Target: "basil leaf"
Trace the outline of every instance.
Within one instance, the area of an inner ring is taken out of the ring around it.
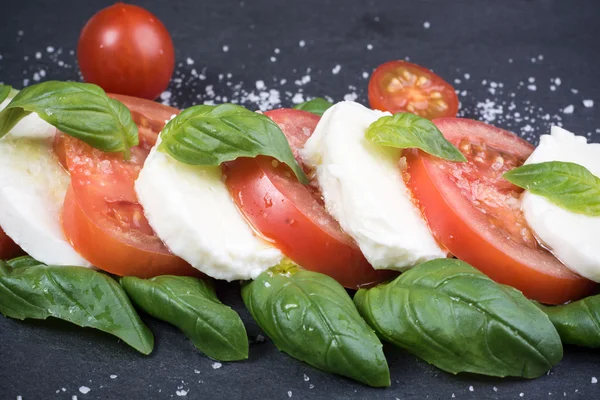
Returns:
[[[245,328],[238,314],[229,307],[220,302],[216,295],[214,287],[206,280],[202,280],[190,277],[170,276],[161,276],[150,279],[141,279],[133,277],[122,277],[120,283],[136,306],[155,318],[163,320],[181,329],[197,348],[209,357],[221,361],[243,360],[248,358],[248,341]]]
[[[194,106],[185,110],[167,124],[161,135],[162,141],[159,146],[160,150],[164,151],[180,162],[192,165],[210,165],[217,166],[224,162],[234,160],[239,157],[255,157],[259,155],[270,156],[288,165],[303,184],[307,184],[308,180],[302,169],[295,160],[288,142],[282,131],[271,119],[264,115],[250,111],[241,106],[230,104],[223,104],[218,106],[200,105]]]
[[[52,317],[64,320],[83,327],[92,327],[116,336],[143,354],[149,354],[153,348],[153,335],[140,319],[121,287],[113,279],[106,275],[87,268],[79,267],[49,266],[43,265],[22,266],[12,269],[0,261],[0,312],[7,317],[23,320],[28,318],[41,319]]]
[[[8,98],[12,90],[12,87],[8,85],[6,85],[0,84],[0,103],[4,102],[4,100]]]
[[[600,179],[594,175],[587,169],[579,164],[568,162],[551,161],[521,166],[505,173],[503,177],[510,182],[535,194],[546,198],[554,204],[571,212],[593,216],[600,216]]]
[[[563,343],[593,348],[600,348],[600,295],[596,295],[564,305],[554,306],[550,306],[538,305],[548,316],[558,332]]]
[[[436,157],[451,161],[463,162],[467,161],[463,154],[445,138],[438,128],[429,120],[410,113],[398,113],[391,116],[383,116],[371,124],[367,130],[365,137],[372,142],[378,145],[402,149],[413,148],[417,148]]]
[[[44,264],[40,262],[31,257],[26,255],[26,256],[17,257],[10,260],[6,260],[5,262],[8,267],[13,268],[17,268],[33,266],[42,265]]]
[[[129,154],[129,148],[138,144],[138,131],[129,111],[123,104],[116,100],[109,98],[101,88],[92,84],[73,82],[49,81],[30,86],[20,91],[0,114],[0,137],[4,136],[11,129],[23,118],[32,112],[37,113],[41,118],[61,131],[83,141],[91,146],[106,152],[123,152],[126,158]]]
[[[510,287],[497,284],[477,270],[462,261],[450,259],[439,259],[424,263],[404,273],[390,283],[373,288],[359,290],[354,299],[360,313],[381,338],[403,348],[439,368],[451,373],[467,372],[501,377],[508,376],[534,378],[542,375],[562,359],[562,347],[559,336],[547,316],[518,291]]]
[[[379,339],[360,317],[345,289],[333,279],[325,275],[300,269],[294,266],[279,265],[264,272],[254,281],[243,286],[242,295],[245,305],[261,328],[273,341],[278,348],[291,356],[322,370],[342,375],[375,387],[386,387],[390,385],[390,378],[387,364]]]
[[[317,115],[322,116],[327,109],[334,105],[327,100],[323,98],[318,97],[311,100],[298,104],[292,108],[306,111]]]

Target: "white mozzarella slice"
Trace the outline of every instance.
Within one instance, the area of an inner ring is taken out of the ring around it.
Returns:
[[[537,237],[560,260],[572,271],[596,282],[600,282],[600,217],[592,217],[571,212],[553,204],[545,198],[526,191],[523,197],[522,208],[525,218]],[[543,135],[538,146],[528,159],[526,164],[554,161],[572,162],[582,165],[595,175],[600,177],[600,143],[587,143],[587,139],[581,136],[577,136],[570,132],[557,126],[552,126],[550,135]]]
[[[13,239],[24,251],[37,260],[46,264],[61,265],[90,266],[71,246],[65,238],[61,225],[60,216],[66,191],[69,184],[69,176],[62,168],[52,150],[51,141],[47,139],[28,139],[14,136],[10,133],[0,140],[0,225],[7,235]]]
[[[36,113],[32,113],[19,121],[10,131],[9,134],[16,138],[38,138],[42,139],[55,137],[56,128],[49,124],[38,116]],[[6,107],[13,98],[9,97],[0,104],[0,111]]]
[[[405,270],[423,261],[447,256],[445,252],[438,246],[416,206],[412,203],[411,196],[401,176],[399,165],[401,150],[375,145],[365,139],[365,133],[370,124],[382,116],[391,114],[368,109],[357,103],[345,101],[337,104],[326,111],[313,134],[301,152],[303,159],[314,169],[327,209],[345,231],[355,239],[368,261],[377,269],[390,269]]]
[[[135,185],[138,198],[144,209],[147,219],[158,236],[173,253],[208,275],[218,279],[233,280],[243,280],[255,278],[263,271],[280,262],[283,256],[281,252],[256,236],[235,205],[224,182],[220,167],[189,166],[175,160],[167,154],[157,150],[158,142],[149,155]]]

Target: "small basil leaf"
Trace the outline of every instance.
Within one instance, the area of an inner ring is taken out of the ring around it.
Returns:
[[[562,359],[562,346],[558,334],[547,316],[515,289],[495,283],[476,269],[458,260],[440,259],[424,263],[406,272],[391,282],[371,289],[360,289],[354,299],[360,313],[382,339],[401,347],[441,369],[451,373],[467,372],[501,377],[508,376],[534,378],[542,375]]]
[[[49,81],[30,86],[20,91],[0,114],[0,137],[4,136],[16,123],[31,112],[37,113],[41,118],[61,131],[83,141],[91,146],[106,152],[123,152],[126,158],[129,154],[129,148],[138,144],[138,131],[129,111],[123,104],[116,100],[109,98],[101,88],[92,84],[73,82]]]
[[[161,135],[161,142],[159,149],[167,153],[180,162],[192,165],[212,165],[217,166],[224,162],[234,160],[239,157],[255,157],[259,155],[270,156],[288,165],[303,184],[307,184],[308,180],[302,169],[295,160],[288,142],[280,128],[269,118],[264,115],[250,111],[241,106],[230,104],[224,104],[216,106],[202,105],[190,107],[169,122],[164,129]]]
[[[538,305],[549,317],[559,334],[563,343],[593,348],[600,348],[600,295],[596,295],[564,305],[554,306],[548,306]]]
[[[27,256],[23,256],[11,259],[6,261],[6,265],[12,268],[28,267],[31,266],[43,265],[44,264],[40,262],[31,257],[26,255]]]
[[[371,124],[367,130],[365,137],[372,142],[379,145],[402,149],[413,148],[417,148],[436,157],[452,161],[463,162],[467,161],[463,154],[453,145],[447,140],[435,125],[429,120],[410,113],[398,113],[391,116],[383,116]]]
[[[592,216],[600,216],[600,179],[594,175],[587,169],[579,164],[568,162],[551,161],[521,166],[505,173],[503,177],[510,182],[535,194],[546,198],[551,202],[560,207],[572,212]]]
[[[278,348],[291,356],[322,370],[342,375],[375,387],[385,387],[390,385],[390,378],[387,364],[379,339],[360,317],[352,301],[343,287],[330,277],[318,273],[302,270],[294,266],[284,266],[280,265],[264,272],[254,281],[243,286],[242,295],[245,305],[261,328],[271,339]]]
[[[24,266],[11,269],[0,261],[0,312],[7,317],[23,320],[28,318],[41,319],[52,317],[64,320],[83,327],[92,327],[116,336],[143,354],[148,354],[152,351],[154,339],[151,332],[140,319],[123,290],[118,283],[108,276],[90,269],[79,267],[49,266],[44,265]]]
[[[146,280],[133,277],[122,277],[120,283],[136,306],[152,316],[172,324],[182,330],[198,349],[211,358],[222,361],[244,360],[248,358],[248,341],[245,328],[238,314],[229,307],[220,302],[216,295],[214,288],[209,281],[190,277],[170,276],[161,276]]]
[[[311,100],[298,104],[292,108],[306,111],[317,115],[322,116],[327,109],[334,105],[326,99],[317,97]]]
[[[4,102],[4,100],[8,98],[11,93],[12,89],[12,87],[8,85],[6,85],[0,84],[0,103]]]

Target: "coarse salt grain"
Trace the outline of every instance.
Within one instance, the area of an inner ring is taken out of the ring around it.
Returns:
[[[79,392],[83,394],[85,394],[89,393],[91,389],[89,387],[85,386],[81,386],[80,388],[79,386]]]
[[[593,377],[592,376],[591,381],[592,384],[596,384],[598,381],[599,380],[595,377]]]
[[[474,387],[473,386],[469,386],[469,391],[472,392],[474,391]]]
[[[369,74],[368,72],[364,72],[363,71],[362,76],[364,79],[368,79],[369,78]]]
[[[337,64],[332,70],[332,72],[335,76],[336,75],[340,72],[341,68],[341,65]]]
[[[214,369],[218,369],[222,367],[222,364],[219,362],[215,362],[212,364],[212,368]]]
[[[227,45],[223,45],[222,47],[222,51],[224,52],[228,52],[229,50],[229,46]]]
[[[194,64],[194,60],[192,58],[188,57],[187,57],[186,61],[187,65],[192,65]]]
[[[181,397],[186,396],[187,396],[187,395],[189,391],[190,390],[181,389],[176,391],[176,395]]]
[[[585,99],[582,101],[583,105],[587,108],[589,108],[593,107],[594,103],[594,101],[590,99]]]
[[[373,45],[371,44],[367,44],[367,50],[372,50],[373,49]]]
[[[289,398],[293,397],[292,396],[292,391],[288,391],[287,393]]]
[[[563,109],[563,113],[566,114],[572,114],[574,111],[574,106],[572,105],[568,105]]]
[[[117,377],[117,375],[113,374],[111,374],[110,377],[110,379],[116,379]]]
[[[426,29],[429,29],[431,26],[430,22],[426,21],[423,23],[423,27]]]
[[[304,40],[300,40],[299,43],[299,47],[305,47],[306,43]]]

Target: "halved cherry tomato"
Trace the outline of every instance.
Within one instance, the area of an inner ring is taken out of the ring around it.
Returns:
[[[453,117],[457,114],[459,103],[456,93],[452,86],[430,70],[415,64],[400,60],[388,62],[381,65],[374,71],[369,81],[368,94],[371,108],[393,113],[408,112],[430,119],[445,117]]]
[[[379,282],[392,276],[391,271],[375,271],[367,261],[354,241],[342,231],[338,224],[326,211],[319,194],[315,188],[302,185],[286,166],[269,157],[241,158],[226,164],[224,170],[227,185],[234,200],[250,224],[263,236],[274,243],[287,256],[304,268],[329,275],[348,288],[355,288]],[[301,110],[281,109],[264,113],[281,127],[296,156],[298,151],[313,132],[319,120],[317,116]]]
[[[121,154],[103,152],[67,135],[58,135],[55,144],[55,150],[71,175],[71,185],[67,193],[62,216],[64,232],[76,250],[91,263],[104,270],[119,275],[129,275],[145,278],[164,274],[185,275],[199,275],[199,272],[171,253],[154,233],[145,216],[134,189],[134,183],[147,156],[166,120],[178,110],[145,100],[122,96],[113,96],[124,103],[130,110],[139,129],[140,145],[131,149],[131,159],[125,162]]]
[[[18,256],[24,254],[20,247],[0,228],[0,260],[6,259],[10,259]]]
[[[573,273],[548,252],[538,244],[520,209],[521,189],[511,184],[502,177],[505,172],[521,165],[533,150],[533,146],[513,134],[480,122],[456,118],[444,118],[433,121],[448,140],[457,146],[469,161],[465,163],[458,163],[442,160],[416,150],[406,151],[407,167],[405,175],[408,186],[419,205],[435,237],[455,256],[479,269],[497,282],[512,286],[520,290],[528,297],[544,303],[558,304],[579,298],[589,293],[595,284]]]
[[[150,99],[154,99],[167,88],[175,66],[174,49],[171,37],[166,28],[156,16],[141,7],[129,4],[118,3],[98,11],[84,26],[79,39],[77,51],[78,62],[85,81],[99,85],[108,92],[120,93]]]

